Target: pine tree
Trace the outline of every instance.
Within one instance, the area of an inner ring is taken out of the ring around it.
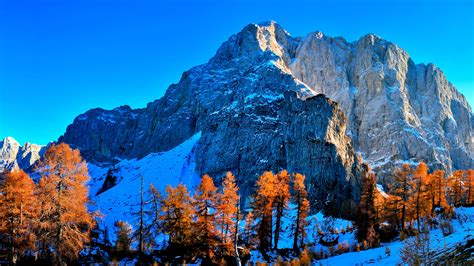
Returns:
[[[393,179],[393,183],[390,189],[390,193],[393,197],[389,197],[389,201],[388,205],[394,208],[389,212],[393,213],[400,214],[396,220],[400,221],[400,226],[402,230],[404,230],[406,221],[410,219],[406,216],[408,216],[410,199],[413,193],[414,184],[411,178],[413,174],[413,170],[411,168],[409,164],[403,164],[401,169],[396,169],[394,173]]]
[[[293,248],[295,251],[298,250],[298,242],[302,247],[304,239],[306,236],[306,232],[305,228],[307,225],[306,219],[309,212],[310,207],[308,199],[307,200],[308,194],[304,182],[305,176],[301,174],[297,173],[294,176],[292,200],[296,206],[297,210],[296,215],[296,219],[294,224],[293,239]]]
[[[198,188],[195,196],[195,200],[197,221],[195,228],[196,232],[197,241],[203,248],[208,259],[212,259],[214,255],[214,250],[217,245],[217,239],[218,233],[215,224],[215,215],[214,211],[217,205],[217,189],[209,175],[204,175]]]
[[[281,220],[284,215],[284,212],[288,206],[288,204],[290,197],[289,185],[290,181],[290,175],[287,170],[282,170],[275,176],[274,181],[275,182],[274,187],[275,193],[274,200],[275,212],[276,216],[274,236],[274,250],[278,249],[278,244],[280,236],[280,233],[284,233],[281,226]]]
[[[5,174],[5,179],[0,188],[0,235],[3,235],[9,247],[9,259],[12,264],[16,264],[17,258],[28,249],[34,249],[35,239],[34,231],[35,223],[38,213],[37,211],[36,200],[34,193],[35,185],[31,178],[22,169]]]
[[[66,144],[62,143],[57,145],[53,144],[48,148],[39,164],[38,169],[42,176],[39,183],[37,192],[40,204],[40,227],[43,244],[52,247],[55,253],[55,264],[60,265],[64,264],[64,259],[72,259],[77,258],[79,252],[90,239],[89,233],[93,225],[93,218],[88,209],[89,198],[88,197],[88,188],[85,186],[89,179],[87,165],[80,155],[79,150],[73,150]]]
[[[417,226],[418,232],[420,232],[421,224],[421,219],[431,213],[432,205],[431,206],[432,201],[430,200],[428,187],[429,181],[428,168],[426,164],[422,162],[417,167],[412,179],[414,184],[414,193],[411,202],[412,208],[414,211],[414,217],[417,221]]]
[[[222,192],[219,197],[217,208],[218,215],[217,216],[217,223],[221,233],[221,238],[223,242],[227,249],[231,252],[233,251],[232,237],[234,234],[235,224],[237,221],[236,216],[237,210],[237,206],[239,199],[238,192],[238,188],[235,182],[235,177],[231,172],[227,172],[226,176],[222,183]]]
[[[463,177],[464,171],[460,170],[453,172],[453,174],[447,179],[448,194],[451,204],[456,207],[460,206],[462,202],[464,188],[463,185]]]
[[[164,231],[169,237],[170,248],[176,247],[178,249],[189,247],[193,245],[195,241],[193,235],[195,211],[193,207],[193,201],[185,185],[179,184],[175,189],[168,185],[166,188],[166,196],[161,203],[161,215],[160,219],[163,224]]]
[[[272,238],[272,218],[273,203],[276,195],[275,186],[274,188],[275,180],[275,175],[271,172],[267,171],[262,174],[257,181],[257,190],[253,198],[254,211],[254,215],[258,222],[257,227],[257,234],[259,241],[259,247],[263,250],[267,250],[271,248]]]

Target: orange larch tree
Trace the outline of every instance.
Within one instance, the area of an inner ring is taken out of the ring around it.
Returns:
[[[36,200],[34,193],[35,185],[31,178],[22,169],[5,174],[5,179],[0,188],[0,235],[3,235],[9,248],[9,259],[12,264],[16,264],[17,258],[27,250],[35,248],[35,239],[34,228],[38,213],[37,211]]]
[[[281,220],[284,215],[284,211],[287,209],[290,198],[290,175],[287,170],[282,170],[275,176],[274,181],[274,186],[275,194],[274,198],[275,218],[274,245],[274,249],[278,249],[278,243],[280,238],[280,234],[284,232],[283,231],[281,225]]]
[[[308,215],[310,208],[309,202],[307,198],[308,196],[304,182],[305,176],[301,174],[297,173],[294,175],[292,200],[296,206],[297,210],[295,219],[293,235],[293,248],[295,251],[299,250],[298,247],[303,245],[304,239],[306,236],[306,232],[305,228],[307,225],[306,219]]]
[[[453,174],[448,178],[447,183],[448,193],[449,199],[451,204],[456,207],[460,206],[462,203],[464,188],[463,183],[463,179],[464,171],[460,170],[453,172]]]
[[[420,233],[421,225],[421,219],[431,214],[432,206],[428,188],[429,182],[428,168],[426,164],[422,162],[418,165],[412,178],[414,184],[414,188],[413,195],[411,201],[411,205],[414,212],[414,217],[417,222],[417,228]]]
[[[219,229],[221,233],[221,238],[224,244],[229,251],[229,252],[233,252],[233,246],[232,236],[234,235],[237,211],[237,205],[240,199],[238,193],[238,187],[236,183],[234,175],[228,171],[222,183],[222,192],[219,197],[217,208],[217,222]]]
[[[195,219],[195,210],[193,207],[193,201],[185,185],[180,184],[175,188],[168,185],[166,188],[166,196],[161,203],[161,215],[160,219],[162,222],[164,231],[169,237],[169,244],[171,249],[175,248],[180,249],[186,248],[192,246],[195,241],[193,234],[193,227],[195,224],[194,217]]]
[[[87,164],[80,155],[79,150],[73,150],[67,144],[62,143],[52,145],[48,148],[38,166],[38,170],[41,174],[41,178],[37,187],[37,193],[40,205],[40,220],[39,225],[43,244],[52,248],[55,254],[54,263],[60,265],[64,263],[64,259],[75,259],[85,244],[90,240],[89,233],[94,224],[93,215],[88,211],[89,197],[88,187],[86,185],[89,179]]]
[[[430,174],[428,190],[430,195],[432,208],[431,212],[433,215],[435,208],[440,207],[444,209],[448,208],[448,204],[446,199],[445,188],[446,187],[445,174],[444,170],[437,170]]]
[[[362,178],[361,197],[359,205],[358,215],[355,222],[357,229],[356,235],[359,241],[368,241],[371,246],[377,242],[376,239],[369,239],[369,235],[373,232],[374,226],[377,222],[375,210],[375,199],[378,192],[376,187],[376,183],[375,174],[371,171],[370,167],[367,167],[362,174]]]
[[[474,169],[472,169],[464,171],[464,179],[463,181],[465,189],[465,204],[466,206],[470,206],[474,205]]]
[[[275,176],[272,172],[266,171],[259,178],[256,183],[257,187],[257,190],[253,198],[254,216],[258,222],[257,227],[257,236],[259,241],[260,249],[267,250],[271,248],[272,238],[272,232],[273,204],[275,197],[276,193],[274,185],[275,183]]]
[[[409,203],[413,193],[414,185],[413,181],[411,179],[413,174],[413,170],[409,164],[403,164],[400,169],[396,169],[392,178],[393,182],[390,187],[390,195],[388,205],[394,208],[391,212],[399,213],[399,219],[401,229],[404,230],[406,221],[409,220],[408,214],[410,205]]]
[[[245,224],[243,234],[244,241],[250,246],[254,245],[255,244],[255,240],[254,227],[255,218],[252,212],[248,212],[245,219]]]
[[[218,244],[217,240],[218,238],[218,232],[216,228],[215,214],[215,210],[217,206],[217,190],[210,176],[206,174],[202,177],[201,182],[197,189],[194,201],[196,208],[196,218],[197,216],[196,226],[194,227],[196,240],[202,248],[208,259],[212,259],[214,255],[214,251]]]

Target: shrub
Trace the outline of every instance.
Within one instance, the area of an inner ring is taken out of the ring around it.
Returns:
[[[309,266],[311,261],[307,248],[304,248],[301,254],[300,255],[300,265],[303,266]]]
[[[432,263],[430,243],[430,237],[429,233],[425,232],[418,235],[414,237],[409,238],[403,242],[405,243],[400,250],[400,256],[404,263],[411,265],[431,265]]]
[[[440,222],[440,228],[444,236],[447,236],[453,233],[454,233],[454,228],[451,223],[451,221],[446,219],[442,219]]]

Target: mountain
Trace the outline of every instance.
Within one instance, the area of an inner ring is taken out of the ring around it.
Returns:
[[[196,149],[196,174],[208,173],[218,179],[229,169],[239,177],[246,196],[252,191],[256,176],[266,170],[278,171],[283,168],[307,174],[311,185],[318,181],[326,186],[310,185],[311,194],[320,202],[337,196],[355,198],[361,159],[369,162],[379,174],[381,181],[389,181],[387,172],[402,163],[427,162],[431,169],[444,168],[448,170],[473,168],[472,111],[464,96],[448,81],[441,70],[433,65],[415,64],[406,52],[396,45],[371,34],[351,43],[340,37],[333,38],[316,31],[304,37],[293,37],[274,21],[258,24],[251,24],[222,44],[215,56],[206,63],[184,72],[179,82],[170,86],[163,97],[140,109],[123,106],[111,110],[93,109],[77,117],[59,140],[80,148],[83,155],[91,162],[114,164],[124,159],[142,158],[150,153],[168,151],[201,131],[201,136]],[[363,159],[355,157],[358,152]]]
[[[7,137],[0,141],[0,173],[16,169],[20,169],[29,170],[43,154],[46,146],[44,146],[33,144],[26,142],[22,147],[13,137]]]

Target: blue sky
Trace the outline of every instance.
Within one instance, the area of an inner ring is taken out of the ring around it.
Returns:
[[[451,82],[474,104],[474,7],[472,1],[317,1],[213,1],[145,0],[141,1],[105,0],[86,1],[44,0],[27,1],[19,0],[0,0],[0,137],[12,136],[22,143],[26,141],[43,144],[57,139],[76,116],[91,108],[100,107],[107,109],[126,104],[134,108],[143,107],[149,102],[162,96],[169,85],[178,81],[183,71],[193,66],[207,62],[223,41],[249,23],[276,20],[294,36],[303,36],[317,29],[330,36],[342,36],[352,42],[367,33],[374,33],[397,44],[408,51],[416,63],[433,62],[443,70]]]

